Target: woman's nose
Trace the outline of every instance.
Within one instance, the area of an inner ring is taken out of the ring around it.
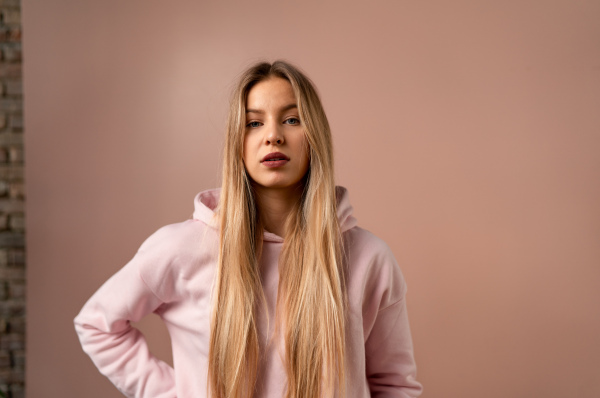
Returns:
[[[281,127],[277,125],[271,125],[269,129],[268,130],[266,138],[266,143],[269,145],[280,145],[284,143],[283,133],[282,135]]]

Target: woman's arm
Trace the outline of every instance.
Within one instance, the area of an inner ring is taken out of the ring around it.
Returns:
[[[370,391],[373,397],[384,397],[409,398],[418,397],[422,391],[422,386],[416,379],[416,366],[413,353],[413,346],[406,306],[406,284],[399,266],[390,248],[381,240],[371,237],[364,246],[359,247],[360,252],[370,259],[366,262],[370,265],[365,276],[365,289],[363,293],[363,317],[365,332],[365,349],[366,373]]]
[[[406,308],[405,298],[402,299],[378,311],[376,320],[365,346],[366,360],[366,370],[370,389],[372,397],[390,397],[407,398],[418,397],[422,391],[422,385],[416,381],[416,366],[413,354],[413,348]]]
[[[137,321],[158,308],[162,302],[146,284],[140,276],[139,264],[149,260],[145,254],[139,252],[128,264],[114,275],[89,299],[75,319],[75,327],[84,351],[88,354],[101,373],[108,377],[113,384],[127,397],[170,398],[176,396],[174,374],[174,369],[152,355],[141,332],[130,325],[130,321]]]

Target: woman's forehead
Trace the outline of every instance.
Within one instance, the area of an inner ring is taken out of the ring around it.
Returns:
[[[288,81],[282,78],[274,77],[262,81],[254,85],[250,90],[247,96],[246,103],[247,112],[254,112],[259,113],[267,111],[280,110],[287,110],[296,106],[296,99],[295,94],[291,85]]]

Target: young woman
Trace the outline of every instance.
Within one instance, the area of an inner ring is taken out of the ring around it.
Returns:
[[[193,219],[161,228],[144,242],[133,259],[91,297],[74,321],[84,351],[124,395],[131,397],[227,398],[240,397],[417,397],[423,388],[415,379],[416,370],[405,302],[406,285],[393,255],[384,242],[356,225],[346,189],[334,185],[332,142],[328,122],[316,91],[308,78],[292,65],[281,61],[255,64],[241,76],[231,102],[225,144],[222,188],[203,192],[196,197]],[[142,334],[129,324],[154,311],[164,320],[172,340],[174,368],[155,358],[149,351]]]

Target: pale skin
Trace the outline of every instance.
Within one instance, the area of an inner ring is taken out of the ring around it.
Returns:
[[[301,124],[295,95],[289,82],[283,78],[271,77],[256,84],[248,93],[246,104],[246,129],[243,148],[243,161],[256,193],[257,203],[263,224],[266,230],[285,238],[285,219],[298,201],[302,192],[303,179],[308,170],[310,161],[304,129]],[[273,162],[265,161],[265,156],[278,152],[284,156],[286,161],[280,166],[273,166]]]

